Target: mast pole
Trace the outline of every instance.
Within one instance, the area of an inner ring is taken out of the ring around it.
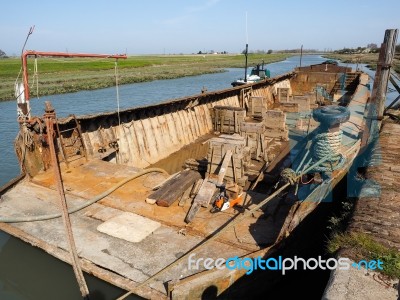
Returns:
[[[299,67],[303,66],[302,65],[302,61],[303,49],[303,45],[301,45],[300,54],[300,66]]]
[[[248,60],[248,44],[246,44],[245,55],[245,72],[244,81],[247,82],[247,76]]]
[[[247,14],[247,10],[246,13],[246,40],[245,57],[245,71],[244,82],[247,83],[247,76],[248,60],[248,29]]]

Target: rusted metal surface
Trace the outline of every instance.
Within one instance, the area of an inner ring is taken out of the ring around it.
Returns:
[[[119,126],[116,112],[104,113],[96,115],[78,116],[75,121],[74,116],[56,120],[60,130],[60,145],[68,145],[76,143],[77,138],[81,137],[83,145],[79,148],[82,155],[86,154],[88,159],[98,158],[100,156],[118,160],[118,163],[143,168],[155,163],[184,147],[212,131],[211,108],[216,105],[239,106],[239,100],[243,88],[239,87],[213,92],[177,99],[154,105],[124,110],[120,111],[121,124]],[[27,127],[34,141],[31,151],[25,151],[22,139],[16,145],[19,159],[28,175],[33,176],[41,170],[46,170],[51,166],[48,151],[48,147],[39,141],[46,138],[45,127],[41,133],[37,128],[41,118],[35,118]],[[274,85],[294,76],[290,73],[270,80],[252,85],[252,93],[257,96],[262,96],[271,101]],[[77,121],[79,126],[76,136],[70,129],[77,128]],[[73,155],[64,147],[64,156]],[[22,156],[25,152],[27,160]]]
[[[53,107],[50,102],[45,102],[45,115],[44,117],[47,129],[48,129],[48,143],[50,151],[50,154],[53,166],[54,176],[56,183],[60,201],[59,201],[62,211],[62,215],[63,223],[65,228],[65,232],[68,241],[72,264],[76,279],[81,292],[83,298],[87,300],[89,296],[89,292],[80,264],[72,231],[71,221],[69,216],[65,194],[63,182],[55,149],[54,142],[54,124],[56,121],[56,115]]]
[[[136,179],[98,202],[72,216],[77,246],[83,269],[116,285],[135,292],[147,298],[161,298],[169,296],[164,283],[171,281],[173,286],[172,297],[183,298],[201,294],[210,284],[212,278],[220,293],[244,274],[243,270],[228,272],[200,272],[187,269],[187,263],[183,262],[165,272],[149,286],[135,290],[139,282],[144,282],[202,242],[204,238],[212,236],[237,216],[239,211],[230,209],[221,213],[212,214],[208,208],[200,207],[196,218],[189,226],[183,221],[192,204],[187,201],[179,205],[176,201],[167,208],[148,204],[145,200],[153,192],[153,188],[167,178],[159,174],[151,174]],[[190,144],[196,146],[212,133],[211,107],[218,105],[241,107],[252,97],[263,97],[267,109],[276,104],[277,88],[290,86],[292,78],[294,92],[299,83],[293,73],[247,86],[245,90],[241,87],[179,99],[156,105],[120,111],[121,125],[117,122],[117,113],[77,117],[88,160],[81,154],[67,166],[60,165],[68,202],[71,206],[86,202],[129,176],[177,151]],[[316,203],[300,205],[291,209],[291,205],[283,205],[280,197],[270,199],[261,210],[230,227],[198,253],[199,257],[224,258],[239,256],[266,255],[279,238],[289,234],[316,206],[328,189],[321,188],[315,195]],[[56,186],[50,167],[56,164],[50,162],[48,145],[40,141],[52,132],[48,129],[40,130],[31,124],[28,128],[34,138],[34,146],[28,152],[22,136],[17,141],[19,158],[32,177],[30,182],[24,181],[1,194],[5,206],[0,206],[0,214],[24,214],[34,211],[41,213],[52,212],[57,199]],[[66,256],[66,244],[55,237],[55,233],[63,228],[59,220],[10,225],[0,224],[0,228],[4,228],[13,234],[41,247],[53,255],[70,262]],[[162,227],[138,243],[131,243],[96,231],[97,225],[125,212],[134,213],[146,219],[160,223]],[[286,161],[292,148],[282,149],[288,143],[271,139],[268,143],[277,159],[266,169],[273,174]],[[306,76],[316,75],[316,79],[307,80],[302,88],[310,92],[315,81],[325,82],[333,88],[337,79],[337,75],[308,70]],[[267,199],[267,195],[248,190],[243,196],[250,209]],[[348,138],[357,139],[363,124],[359,119],[350,119],[345,129]],[[74,118],[59,119],[60,133],[77,126]],[[346,168],[334,174],[334,179],[328,184],[331,188],[347,172]],[[365,98],[352,98],[355,108],[362,110]],[[351,151],[348,156],[350,163],[358,150],[357,146],[342,149]],[[72,143],[74,138],[65,134],[59,140],[63,143]],[[110,160],[114,155],[118,164],[103,161],[106,155]],[[28,204],[20,196],[27,193],[31,196]]]

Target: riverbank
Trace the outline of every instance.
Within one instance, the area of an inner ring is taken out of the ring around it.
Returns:
[[[348,216],[348,223],[345,230],[334,234],[328,246],[329,253],[337,253],[337,258],[349,258],[355,263],[365,261],[381,261],[380,271],[374,265],[368,265],[372,268],[367,270],[361,267],[348,270],[333,270],[323,298],[324,299],[341,299],[345,300],[362,299],[400,299],[400,226],[399,221],[400,211],[399,207],[400,201],[400,165],[398,160],[400,125],[400,112],[393,110],[389,110],[390,116],[385,118],[379,137],[379,141],[372,147],[368,167],[359,175],[364,179],[360,195],[352,205],[353,213],[342,211],[341,218]]]
[[[378,53],[355,54],[339,54],[333,53],[331,54],[324,54],[323,57],[331,59],[339,60],[343,63],[360,64],[360,63],[368,65],[366,66],[372,70],[376,70],[376,66],[378,61]],[[392,67],[393,65],[393,70],[397,72],[398,73],[400,73],[400,53],[396,53],[393,62]]]
[[[59,94],[110,87],[115,85],[115,61],[111,59],[98,59],[66,58],[62,59],[44,58],[38,58],[38,89],[34,79],[34,59],[29,59],[28,63],[31,91],[31,97]],[[118,60],[118,84],[125,84],[165,79],[171,79],[188,76],[222,72],[227,68],[244,68],[244,55],[240,54],[235,55],[227,54],[208,54],[206,55],[171,55],[149,56],[130,56],[127,60]],[[0,101],[14,100],[14,83],[20,71],[21,63],[20,58],[0,59]],[[289,54],[248,54],[248,66],[255,66],[263,61],[267,64],[284,60],[293,55]]]

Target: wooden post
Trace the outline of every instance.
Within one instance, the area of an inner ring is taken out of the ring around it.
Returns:
[[[373,141],[379,131],[380,121],[383,116],[387,90],[390,73],[390,68],[394,57],[396,42],[398,34],[398,29],[386,29],[384,40],[381,46],[373,88],[369,102],[369,107],[367,113],[365,131],[362,138],[361,146],[363,147]]]
[[[395,48],[398,34],[398,29],[389,29],[385,31],[385,35],[384,40],[381,46],[377,67],[371,98],[371,103],[376,105],[376,115],[378,118],[383,116],[384,107],[385,105],[386,95],[390,74],[390,70],[393,60],[395,52]]]

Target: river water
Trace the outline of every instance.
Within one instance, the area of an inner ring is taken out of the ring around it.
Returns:
[[[47,300],[54,299],[66,300],[81,299],[80,293],[71,266],[57,260],[46,253],[0,231],[0,299],[35,299]],[[232,81],[244,75],[244,69],[227,69],[226,72],[167,80],[161,80],[149,82],[125,85],[119,87],[119,95],[120,109],[157,103],[165,100],[199,94],[204,87],[209,91],[229,88]],[[115,111],[117,107],[116,88],[107,88],[91,91],[83,91],[74,93],[48,96],[31,100],[32,115],[43,115],[44,101],[51,101],[59,117],[70,115],[92,114],[109,111]],[[18,132],[18,125],[16,121],[16,101],[8,101],[0,103],[0,150],[1,156],[0,187],[20,173],[19,168],[12,144]],[[92,300],[114,299],[124,292],[94,277],[85,274]],[[290,71],[299,64],[299,56],[293,56],[284,61],[267,65],[267,68],[271,70],[271,76],[279,75]],[[325,58],[315,55],[303,56],[302,66],[323,62]],[[374,75],[375,74],[361,65],[362,70]]]

